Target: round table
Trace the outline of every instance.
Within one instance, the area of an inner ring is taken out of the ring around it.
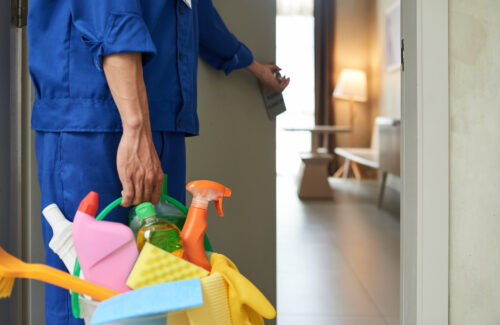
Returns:
[[[311,152],[301,154],[302,164],[300,174],[300,181],[298,191],[298,195],[300,199],[311,199],[332,198],[331,188],[328,182],[329,172],[328,167],[334,156],[333,152],[329,152],[329,139],[328,135],[340,133],[348,133],[352,131],[351,127],[345,126],[318,125],[311,127],[290,127],[284,128],[285,131],[298,132],[311,132]],[[324,142],[322,147],[327,150],[319,150],[322,135],[326,135],[323,138]]]

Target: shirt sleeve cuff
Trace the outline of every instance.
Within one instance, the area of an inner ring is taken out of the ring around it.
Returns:
[[[221,68],[226,74],[226,75],[230,73],[234,70],[244,68],[250,65],[254,61],[253,56],[250,50],[241,42],[237,51],[232,58],[226,61],[222,64]]]
[[[108,18],[103,37],[99,40],[95,40],[90,37],[82,36],[84,43],[88,46],[97,69],[102,70],[102,65],[103,57],[117,53],[134,53],[139,52],[143,53],[143,64],[145,65],[153,58],[156,53],[156,49],[147,26],[142,17],[136,14],[130,13],[112,13]]]

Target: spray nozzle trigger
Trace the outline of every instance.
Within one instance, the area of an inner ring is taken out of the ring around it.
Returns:
[[[215,206],[217,211],[220,216],[224,216],[222,205],[222,201],[224,197],[231,197],[231,190],[223,185],[212,181],[202,180],[190,182],[187,186],[187,190],[193,194],[194,199],[199,202],[206,202],[207,205],[209,201],[214,201]]]
[[[222,203],[223,197],[219,198],[218,200],[214,201],[215,206],[218,214],[219,214],[219,216],[223,217],[224,215],[222,207]]]
[[[214,202],[216,209],[219,215],[219,216],[223,217],[224,215],[222,207],[222,202],[224,197],[230,197],[231,195],[231,191],[229,188],[225,187],[224,186],[224,190],[221,196],[216,200]]]

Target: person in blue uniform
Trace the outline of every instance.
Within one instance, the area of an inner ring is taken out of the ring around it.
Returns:
[[[36,153],[43,208],[49,204],[56,203],[71,221],[81,199],[92,189],[100,194],[101,208],[122,194],[124,207],[113,212],[107,220],[126,222],[128,211],[124,208],[144,201],[159,202],[164,171],[169,175],[168,194],[185,202],[185,136],[198,135],[198,128],[196,89],[197,67],[199,55],[212,66],[228,74],[235,69],[245,68],[256,76],[267,91],[281,91],[289,84],[289,79],[278,80],[272,75],[277,66],[260,64],[254,60],[251,51],[232,34],[228,30],[210,0],[31,0],[28,19],[29,57],[30,72],[36,94],[32,115],[32,127],[36,132]],[[83,324],[72,317],[69,296],[66,290],[46,285],[46,325]],[[51,228],[42,217],[42,222],[47,264],[65,270],[64,264],[47,245],[52,236]]]

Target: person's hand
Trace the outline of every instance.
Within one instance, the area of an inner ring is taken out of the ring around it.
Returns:
[[[287,76],[282,77],[281,81],[276,78],[274,74],[275,71],[279,72],[281,69],[276,65],[265,65],[255,61],[245,69],[249,71],[257,78],[262,88],[266,92],[281,92],[287,87],[290,82],[290,78],[285,77]]]
[[[123,134],[117,150],[117,169],[119,178],[122,184],[122,206],[128,207],[132,204],[136,205],[145,202],[159,203],[163,181],[163,174],[160,161],[153,142],[150,124],[147,94],[143,76],[142,53],[117,53],[105,57],[103,61],[103,69],[112,95],[121,117],[123,129]]]
[[[137,129],[124,129],[117,153],[117,168],[119,177],[123,187],[122,195],[123,197],[122,206],[127,207],[133,204],[136,205],[145,202],[151,202],[155,204],[159,202],[161,195],[161,190],[164,177],[159,158],[152,140],[151,132],[145,128]]]

